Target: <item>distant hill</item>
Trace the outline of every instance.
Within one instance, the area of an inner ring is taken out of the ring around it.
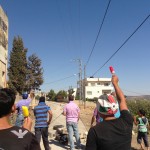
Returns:
[[[138,100],[145,99],[146,100],[150,100],[150,95],[143,95],[139,96],[127,96],[127,100],[136,100],[134,99]]]

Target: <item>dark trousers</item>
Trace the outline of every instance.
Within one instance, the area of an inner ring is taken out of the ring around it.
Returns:
[[[42,136],[43,142],[45,149],[46,150],[50,150],[50,148],[48,138],[48,127],[42,127],[40,128],[35,128],[35,135],[39,143],[40,143],[41,139],[41,135]]]
[[[145,147],[149,147],[148,138],[147,132],[138,132],[137,141],[140,145],[142,141],[142,139],[143,139],[145,146]]]

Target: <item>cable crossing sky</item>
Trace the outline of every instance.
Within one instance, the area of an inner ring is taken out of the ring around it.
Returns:
[[[97,35],[93,46],[87,61],[86,63],[86,67],[89,62],[95,47],[98,39],[103,25],[108,11],[110,4],[111,0],[109,0],[105,13],[101,24]]]
[[[134,31],[123,43],[118,49],[114,52],[104,64],[91,76],[93,76],[107,64],[119,51],[129,40],[142,26],[149,18],[150,17],[150,13],[142,22]]]

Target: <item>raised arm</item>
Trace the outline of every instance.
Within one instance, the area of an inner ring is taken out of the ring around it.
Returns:
[[[124,95],[118,84],[119,79],[118,78],[116,75],[113,75],[112,78],[112,83],[114,87],[116,94],[118,102],[119,100],[120,107],[120,111],[124,110],[128,110],[127,103],[126,105],[126,100]]]

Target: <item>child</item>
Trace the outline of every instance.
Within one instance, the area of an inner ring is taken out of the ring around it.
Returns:
[[[138,113],[139,117],[137,119],[135,115],[134,120],[134,122],[137,126],[138,124],[138,132],[137,141],[140,145],[142,150],[144,150],[144,148],[142,144],[142,139],[143,139],[145,147],[147,147],[147,150],[149,150],[148,136],[147,133],[147,127],[149,124],[148,125],[148,120],[145,116],[145,111],[142,109],[140,109]]]

